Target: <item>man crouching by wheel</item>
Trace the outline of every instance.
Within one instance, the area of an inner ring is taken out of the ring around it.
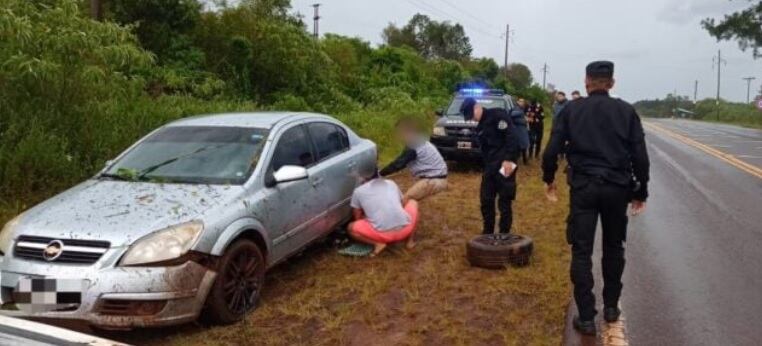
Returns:
[[[495,232],[495,201],[496,197],[500,214],[499,233],[510,233],[513,221],[512,208],[512,203],[516,196],[517,187],[515,171],[517,167],[515,163],[519,155],[518,142],[516,136],[512,130],[512,123],[509,115],[504,109],[485,109],[472,98],[467,98],[463,103],[461,110],[466,120],[474,120],[478,122],[477,132],[484,163],[480,195],[484,234],[491,234]]]
[[[397,122],[396,127],[399,136],[405,144],[405,150],[392,162],[380,171],[381,175],[386,177],[407,167],[417,180],[404,194],[405,201],[410,200],[420,201],[446,190],[448,169],[445,161],[434,145],[430,143],[418,128],[414,121],[407,119],[403,119]]]

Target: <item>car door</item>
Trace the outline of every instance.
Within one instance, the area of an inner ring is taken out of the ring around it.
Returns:
[[[347,219],[350,215],[349,200],[358,182],[358,178],[353,172],[357,162],[350,151],[349,138],[345,129],[337,124],[321,121],[307,123],[307,127],[315,147],[315,152],[318,162],[315,166],[313,174],[321,180],[317,188],[326,211],[326,231],[330,231],[339,224]]]
[[[299,249],[295,241],[290,240],[301,232],[312,229],[322,220],[321,216],[325,208],[319,197],[317,186],[314,177],[310,176],[308,179],[282,183],[265,189],[263,201],[265,213],[262,217],[263,222],[268,229],[273,240],[274,253],[273,260],[278,261],[283,257]],[[274,140],[275,146],[269,161],[266,174],[270,175],[285,165],[295,165],[307,168],[309,175],[313,174],[316,161],[312,143],[304,125],[300,124],[295,125],[282,131]]]

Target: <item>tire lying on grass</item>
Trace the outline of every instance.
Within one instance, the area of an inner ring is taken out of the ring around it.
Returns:
[[[478,236],[470,240],[467,245],[467,258],[472,266],[493,269],[502,269],[509,265],[520,266],[525,266],[529,264],[531,255],[533,251],[533,240],[525,236],[513,234],[490,234]]]

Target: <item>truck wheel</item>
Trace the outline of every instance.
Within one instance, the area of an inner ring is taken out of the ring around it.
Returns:
[[[256,243],[246,239],[242,239],[231,245],[220,259],[217,276],[208,297],[201,317],[204,321],[215,324],[231,324],[242,319],[246,313],[256,308],[259,301],[260,295],[264,282],[264,278],[266,269],[263,255]]]
[[[467,258],[471,265],[484,268],[493,269],[502,269],[509,265],[520,266],[524,266],[529,264],[531,255],[533,251],[533,242],[531,238],[525,236],[512,234],[490,234],[478,236],[470,240],[467,245]]]

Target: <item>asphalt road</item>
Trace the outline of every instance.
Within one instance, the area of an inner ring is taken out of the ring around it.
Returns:
[[[626,318],[625,326],[630,345],[759,345],[762,339],[762,193],[762,132],[732,126],[679,120],[648,120],[646,124],[648,147],[651,160],[651,197],[645,214],[631,219],[626,248],[627,263],[625,272],[622,305]],[[600,297],[601,283],[596,283],[596,295]]]

